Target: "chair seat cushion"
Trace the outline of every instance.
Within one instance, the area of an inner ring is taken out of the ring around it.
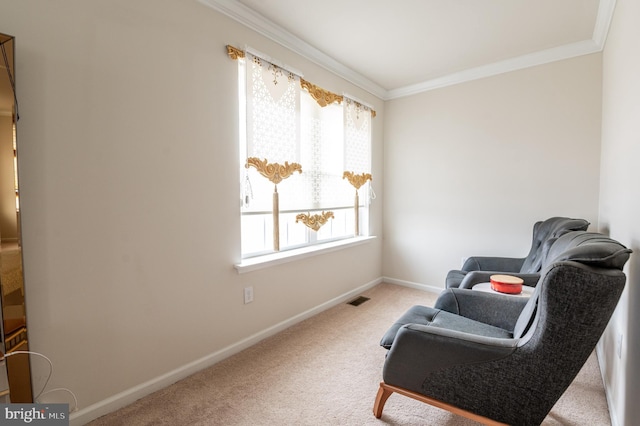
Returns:
[[[407,324],[417,324],[449,329],[488,337],[503,338],[513,338],[512,333],[501,328],[493,326],[442,310],[423,306],[416,305],[412,307],[399,318],[387,331],[381,340],[380,345],[387,349],[390,349],[397,333],[400,328]]]

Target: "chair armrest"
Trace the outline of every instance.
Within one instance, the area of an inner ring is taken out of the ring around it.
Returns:
[[[463,271],[469,272],[470,271],[492,271],[515,272],[519,272],[524,264],[525,258],[497,257],[493,257],[473,256],[466,259],[461,269]]]
[[[385,383],[401,387],[421,393],[422,386],[427,376],[432,372],[462,364],[487,362],[504,358],[516,350],[519,339],[506,339],[478,336],[458,331],[418,324],[411,324],[403,326],[399,331],[392,346],[387,355],[383,370],[383,378]]]
[[[510,331],[514,330],[516,322],[529,299],[466,289],[452,288],[443,291],[439,296],[434,305],[434,308],[453,313],[467,318]]]
[[[460,283],[459,288],[465,288],[470,289],[476,284],[490,281],[491,275],[501,274],[505,274],[505,271],[493,270],[489,270],[485,271],[472,271],[467,274]],[[540,274],[536,273],[532,273],[524,274],[526,273],[508,272],[507,275],[518,277],[523,279],[525,285],[532,287],[535,287],[540,278]]]

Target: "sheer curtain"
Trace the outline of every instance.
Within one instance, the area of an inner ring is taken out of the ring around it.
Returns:
[[[371,174],[371,120],[374,114],[371,108],[345,96],[344,115],[345,161],[345,171],[349,171],[359,175],[364,173]],[[375,196],[369,181],[362,189],[369,189],[367,197],[360,197],[365,199],[365,203],[370,202]]]
[[[245,162],[248,157],[256,157],[262,160],[267,159],[269,163],[300,163],[300,77],[261,58],[248,53],[246,53],[246,72],[245,93],[246,105],[245,125],[246,133],[243,154],[241,161]],[[255,169],[245,169],[244,200],[244,209],[251,211],[270,211],[272,207],[272,196],[274,185],[265,178],[259,175]],[[285,189],[289,182],[285,180],[279,186]],[[293,175],[292,180],[298,176]]]
[[[371,172],[371,109],[354,100],[327,92],[302,80],[297,74],[250,53],[246,53],[240,67],[240,154],[242,187],[242,256],[266,253],[272,249],[272,213],[274,185],[254,168],[245,167],[247,158],[256,157],[269,163],[299,163],[303,169],[301,174],[295,173],[277,185],[280,214],[280,249],[287,249],[317,242],[352,237],[354,233],[354,187],[342,177],[345,170],[358,174]],[[302,224],[295,221],[296,213],[318,213],[325,210],[334,212],[335,217],[318,231],[310,231]],[[367,197],[361,197],[367,206]]]

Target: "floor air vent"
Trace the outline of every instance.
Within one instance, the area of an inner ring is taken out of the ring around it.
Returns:
[[[361,296],[347,303],[354,306],[358,306],[367,301],[371,299],[363,296]]]

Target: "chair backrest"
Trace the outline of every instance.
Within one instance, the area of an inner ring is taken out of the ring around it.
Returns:
[[[533,324],[518,342],[518,347],[510,359],[500,365],[501,370],[512,370],[514,375],[502,378],[511,384],[509,388],[497,389],[496,393],[507,393],[516,403],[505,409],[501,417],[491,416],[509,424],[541,424],[549,411],[573,381],[599,341],[615,309],[626,282],[625,274],[617,268],[601,268],[574,261],[553,262],[543,272],[543,276],[535,289],[538,293],[537,310]],[[516,407],[522,407],[522,400],[527,400],[530,408],[520,413]]]
[[[546,279],[546,272],[554,265],[564,262],[574,262],[601,270],[622,270],[632,251],[617,241],[598,233],[582,231],[570,231],[559,237],[550,239],[546,242],[542,257],[543,274],[533,294],[518,319],[513,333],[515,338],[520,338],[530,329],[536,317],[540,294]],[[565,282],[560,285],[569,285]],[[579,283],[573,285],[579,286]]]
[[[590,223],[583,219],[576,219],[564,217],[553,217],[543,221],[535,222],[533,229],[532,245],[530,251],[526,257],[520,271],[522,273],[537,273],[541,271],[544,258],[544,252],[545,242],[552,238],[556,238],[570,231],[586,231]]]
[[[610,268],[622,270],[632,251],[617,241],[606,236],[600,233],[580,231],[568,232],[561,236],[550,240],[552,243],[543,260],[543,265],[549,264],[555,262],[570,260],[600,268]]]

